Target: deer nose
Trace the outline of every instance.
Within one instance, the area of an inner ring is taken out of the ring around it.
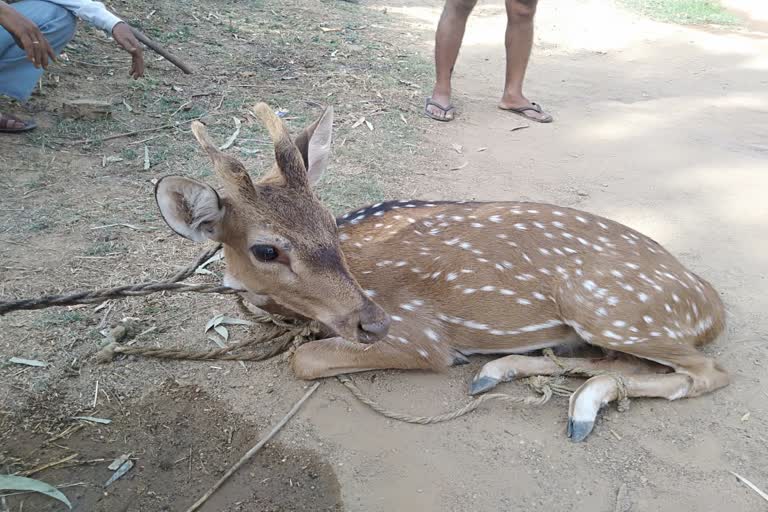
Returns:
[[[377,305],[370,301],[363,309],[360,314],[358,326],[358,341],[362,343],[373,343],[382,339],[387,335],[391,321],[389,316]]]

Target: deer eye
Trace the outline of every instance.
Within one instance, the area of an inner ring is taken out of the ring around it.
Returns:
[[[262,244],[258,244],[251,247],[251,251],[256,258],[261,261],[266,262],[274,260],[279,257],[279,253],[276,247],[269,245]]]

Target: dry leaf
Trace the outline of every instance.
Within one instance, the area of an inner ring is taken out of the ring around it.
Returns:
[[[400,118],[405,125],[408,125],[408,123],[406,119],[402,113],[400,113]]]
[[[332,32],[338,32],[342,31],[342,28],[331,28],[320,26],[320,30],[325,33]]]
[[[133,462],[130,460],[126,460],[120,467],[104,485],[105,488],[110,485],[123,476],[134,466]]]
[[[44,367],[49,364],[41,361],[21,358],[16,357],[12,357],[9,361],[10,363],[36,367]]]
[[[108,419],[100,418],[89,416],[76,416],[78,417],[74,417],[71,419],[88,421],[90,422],[102,424],[110,424],[112,421]]]
[[[144,169],[145,171],[150,169],[150,165],[149,152],[148,148],[145,144],[144,149]]]
[[[371,122],[367,120],[365,120],[365,123],[369,130],[372,131],[374,130],[374,128]]]
[[[460,165],[455,167],[450,168],[449,170],[453,171],[460,170],[464,168],[468,165],[468,162],[465,162]]]
[[[108,469],[112,471],[116,471],[122,464],[128,460],[129,460],[130,456],[129,454],[124,454],[114,460],[108,467]]]
[[[515,127],[509,130],[512,131],[512,132],[528,128],[531,126],[529,125],[523,125]]]
[[[352,128],[356,128],[365,122],[365,117],[360,117],[352,126]]]
[[[459,154],[463,154],[463,148],[461,145],[454,143],[451,144],[452,149],[458,153]]]
[[[212,328],[225,340],[223,341],[228,341],[229,337],[229,333],[227,329],[222,325],[216,325]]]
[[[485,147],[481,147],[477,149],[477,152],[483,152],[487,150],[489,148]]]
[[[750,417],[750,412],[748,412],[741,417],[741,421],[744,422],[748,421]]]

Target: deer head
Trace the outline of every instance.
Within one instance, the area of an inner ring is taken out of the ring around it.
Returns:
[[[254,182],[241,162],[219,150],[210,139],[203,124],[194,121],[192,128],[195,138],[211,159],[222,188],[221,195],[209,185],[182,176],[166,176],[157,183],[155,193],[158,206],[165,221],[178,234],[194,241],[212,240],[223,243],[227,265],[225,284],[271,300],[299,314],[319,320],[345,338],[369,344],[380,339],[388,332],[389,316],[368,298],[350,271],[340,247],[335,219],[314,194],[312,189],[327,165],[332,135],[333,111],[329,106],[319,118],[307,128],[293,141],[283,123],[265,103],[255,106],[255,112],[268,129],[274,144],[275,165],[263,178]]]

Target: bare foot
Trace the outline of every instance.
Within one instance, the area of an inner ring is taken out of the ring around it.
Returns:
[[[499,108],[519,115],[536,122],[545,123],[549,123],[553,121],[552,116],[544,111],[539,104],[530,101],[523,96],[511,97],[505,95],[501,100],[499,104]]]
[[[23,120],[15,116],[8,114],[0,113],[0,132],[11,133],[17,133],[31,130],[36,127],[36,123],[31,120]]]

